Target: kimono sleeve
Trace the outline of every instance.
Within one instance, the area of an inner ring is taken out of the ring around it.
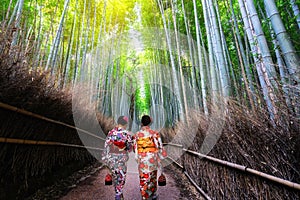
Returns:
[[[108,154],[110,153],[110,147],[112,143],[111,138],[111,132],[109,132],[105,140],[104,149],[102,153],[102,159],[105,163],[106,162],[108,158]]]
[[[137,143],[137,135],[136,133],[133,137],[133,151],[135,155],[135,160],[138,160],[138,153],[137,146],[138,148]]]
[[[126,149],[124,150],[128,150],[126,151],[131,152],[133,148],[133,144],[134,146],[133,141],[133,135],[132,137],[130,133],[127,133],[126,140],[127,138],[126,143]]]

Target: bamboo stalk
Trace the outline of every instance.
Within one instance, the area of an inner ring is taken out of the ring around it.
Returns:
[[[39,119],[50,122],[56,124],[57,124],[74,129],[78,130],[79,131],[84,132],[86,134],[94,137],[101,140],[105,140],[105,139],[101,137],[87,131],[71,125],[67,124],[63,122],[58,121],[42,116],[25,110],[0,102],[0,108],[2,108],[15,112],[22,114]]]
[[[6,138],[0,137],[0,143],[20,144],[32,145],[51,146],[62,146],[69,147],[80,148],[84,148],[88,149],[97,150],[101,151],[105,149],[100,148],[84,146],[80,145],[72,144],[63,143],[50,141],[42,141],[30,140],[22,139],[10,138]]]
[[[251,174],[258,175],[256,176],[262,177],[280,184],[290,187],[295,189],[300,190],[300,184],[296,183],[280,178],[262,172],[249,168],[246,166],[241,165],[226,161],[209,156],[193,151],[185,149],[182,150],[185,151],[189,153],[214,162],[236,169],[247,172]]]

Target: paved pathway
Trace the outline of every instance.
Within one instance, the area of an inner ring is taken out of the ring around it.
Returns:
[[[114,188],[112,185],[108,186],[104,185],[104,178],[108,171],[107,169],[101,170],[93,176],[84,181],[75,188],[66,195],[59,200],[114,200]],[[169,172],[165,173],[167,180],[167,186],[158,186],[158,192],[160,200],[180,200],[178,199],[186,200],[191,199],[195,200],[201,198],[197,198],[198,194],[197,193],[195,197],[195,191],[189,191],[194,189],[189,187],[185,193],[179,185],[183,183],[179,183],[171,176],[175,176]],[[133,155],[131,152],[130,157],[128,164],[128,170],[126,182],[124,188],[124,196],[125,200],[140,200],[141,198],[139,188],[139,179],[137,171],[137,165],[133,157]]]

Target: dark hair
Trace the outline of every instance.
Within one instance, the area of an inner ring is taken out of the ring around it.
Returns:
[[[150,124],[151,122],[152,121],[150,116],[146,115],[142,116],[141,122],[143,126],[146,126]]]
[[[122,125],[126,125],[128,122],[128,118],[125,116],[120,116],[117,121],[118,124]]]

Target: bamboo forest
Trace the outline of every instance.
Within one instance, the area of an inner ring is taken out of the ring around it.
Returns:
[[[143,126],[143,115],[151,116],[151,128],[160,134],[167,157],[161,161],[160,172],[168,177],[166,186],[158,188],[159,199],[299,199],[300,193],[300,0],[56,0],[1,0],[0,7],[0,187],[0,199],[114,199],[115,192],[114,187],[104,185],[105,174],[109,169],[103,159],[107,133],[115,127],[119,116],[126,116],[127,130],[133,137]],[[124,200],[141,199],[139,175],[133,149],[129,156],[127,177],[124,188]],[[158,199],[154,196],[147,198],[142,199]]]

